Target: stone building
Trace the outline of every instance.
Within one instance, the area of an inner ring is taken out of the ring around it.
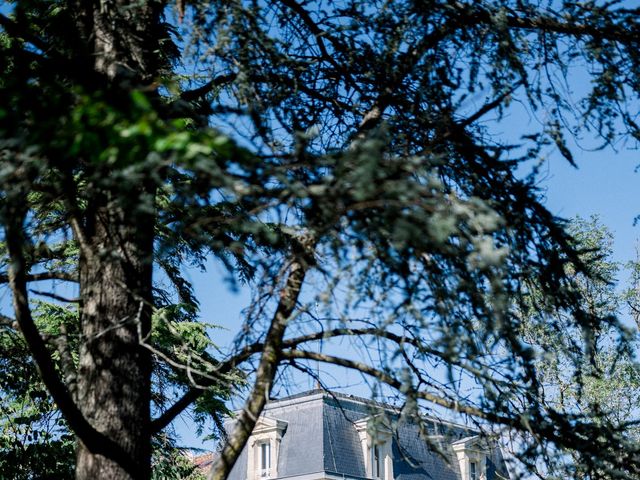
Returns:
[[[368,479],[391,480],[497,480],[510,478],[499,448],[480,437],[476,430],[424,416],[419,424],[401,417],[398,410],[390,406],[351,396],[317,390],[269,402],[230,475],[228,480],[260,480],[277,479],[300,480],[360,480]]]

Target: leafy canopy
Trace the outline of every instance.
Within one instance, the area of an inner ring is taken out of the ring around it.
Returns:
[[[82,243],[98,212],[114,238],[150,223],[153,227],[151,247],[137,251],[133,261],[115,240],[95,250],[86,266],[154,264],[153,329],[148,336],[141,325],[138,341],[153,352],[160,397],[154,399],[158,417],[151,423],[159,431],[188,405],[201,397],[217,421],[233,388],[250,378],[246,408],[223,451],[217,475],[226,476],[274,385],[283,386],[289,368],[313,374],[312,361],[355,370],[403,395],[409,414],[418,406],[462,413],[486,428],[493,424],[526,434],[521,458],[533,465],[538,455],[573,451],[586,473],[622,478],[638,470],[636,444],[629,442],[623,427],[592,419],[601,412],[566,408],[544,395],[549,373],[540,369],[540,355],[550,362],[570,362],[580,378],[585,365],[597,364],[600,333],[620,334],[613,317],[590,304],[582,282],[599,274],[565,225],[545,209],[536,185],[538,164],[552,147],[574,164],[571,136],[590,135],[603,146],[638,135],[634,109],[638,93],[637,11],[615,2],[451,1],[235,1],[150,2],[89,12],[71,2],[16,1],[10,15],[2,15],[0,50],[7,66],[0,76],[1,220],[6,227],[1,268],[19,264],[28,281],[75,281],[89,249]],[[233,282],[246,282],[253,294],[230,352],[215,351],[208,342],[185,266],[208,268],[212,259],[223,264]],[[536,121],[512,139],[498,135],[517,105],[523,105]],[[524,342],[527,331],[559,334],[551,349]],[[340,354],[317,347],[342,339],[353,349]],[[571,88],[575,76],[585,77],[584,89]],[[103,15],[110,35],[96,35]],[[371,355],[365,364],[356,354],[363,349]]]

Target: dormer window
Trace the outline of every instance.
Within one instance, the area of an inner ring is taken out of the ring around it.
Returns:
[[[368,417],[355,422],[355,426],[360,438],[367,477],[376,480],[393,480],[393,464],[391,454],[391,444],[392,434],[391,430],[384,422],[376,421],[381,419],[374,417]]]
[[[452,446],[458,460],[462,479],[469,480],[486,480],[486,456],[487,446],[478,436],[464,438],[453,443]]]
[[[478,475],[478,471],[477,462],[471,461],[469,464],[470,468],[469,473],[469,480],[479,480]]]
[[[257,450],[260,457],[259,464],[259,474],[260,478],[271,478],[271,446],[270,442],[259,442]]]
[[[277,478],[278,474],[277,469],[280,444],[283,435],[286,430],[287,423],[282,421],[265,417],[261,417],[258,421],[252,435],[249,440],[248,445],[251,450],[248,456],[247,475],[247,480],[261,480]]]

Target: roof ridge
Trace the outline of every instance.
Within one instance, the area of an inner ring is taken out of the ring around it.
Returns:
[[[389,410],[400,411],[399,407],[391,404],[355,395],[334,391],[322,389],[312,389],[295,394],[280,398],[270,398],[269,403],[283,402],[317,395],[321,395],[325,398],[340,398],[355,401]]]
[[[339,402],[341,399],[361,404],[390,412],[397,415],[401,414],[402,409],[395,405],[355,395],[329,390],[316,388],[280,398],[270,398],[268,405],[283,402],[289,402],[314,397],[319,400],[321,396],[323,403],[328,399],[332,399]],[[454,421],[441,418],[433,414],[418,414],[422,419],[431,421],[441,425],[448,425],[460,429],[465,430],[475,435],[479,433],[477,429]]]

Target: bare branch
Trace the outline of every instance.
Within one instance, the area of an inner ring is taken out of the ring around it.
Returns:
[[[350,72],[342,66],[340,66],[327,50],[324,40],[325,38],[331,42],[334,47],[343,51],[345,47],[338,43],[338,41],[321,29],[306,10],[299,3],[294,0],[278,0],[285,6],[295,13],[309,30],[315,39],[322,57],[338,71],[342,72],[352,87],[358,89],[356,82],[354,82]]]
[[[6,327],[14,329],[16,328],[17,324],[16,320],[10,317],[4,315],[0,315],[0,327]]]
[[[189,102],[201,99],[216,88],[234,81],[237,77],[237,72],[217,76],[203,85],[195,89],[183,92],[180,96],[181,100]]]
[[[331,330],[322,331],[284,340],[282,344],[282,349],[290,349],[307,342],[345,336],[362,336],[369,335],[389,340],[400,346],[405,345],[411,345],[421,353],[445,360],[477,376],[498,384],[504,382],[458,360],[452,359],[441,352],[428,347],[418,339],[399,335],[377,328],[339,328]],[[151,423],[151,428],[154,433],[161,431],[205,392],[207,387],[214,385],[213,379],[217,376],[217,381],[252,356],[264,349],[264,342],[256,342],[247,346],[230,358],[216,365],[214,370],[209,373],[210,379],[202,378],[200,387],[192,387],[173,405]],[[187,368],[185,365],[179,368]]]
[[[77,386],[77,373],[68,339],[68,334],[66,326],[64,322],[59,325],[60,335],[53,340],[60,357],[60,363],[62,372],[64,376],[64,381],[73,399],[76,400]]]
[[[429,392],[419,390],[409,383],[398,379],[388,373],[361,362],[316,352],[296,350],[286,350],[281,353],[282,358],[293,359],[305,359],[335,365],[357,371],[369,376],[403,393],[455,412],[460,413],[529,434],[538,439],[544,438],[564,447],[573,448],[580,444],[582,448],[595,454],[602,448],[610,448],[618,442],[616,429],[612,428],[601,439],[596,439],[596,431],[602,435],[603,431],[589,421],[585,422],[578,414],[574,416],[561,414],[548,407],[544,408],[544,413],[528,405],[522,412],[500,409],[482,409],[460,400],[455,400],[435,395]],[[620,450],[626,454],[617,460],[621,468],[629,468],[637,473],[638,467],[634,459],[638,451],[637,447],[630,448],[627,444],[624,448],[620,446]],[[545,420],[546,416],[551,416],[555,422]]]
[[[507,22],[510,27],[523,29],[538,30],[569,35],[577,37],[589,36],[595,38],[600,38],[613,41],[630,42],[637,42],[637,25],[630,21],[631,18],[637,18],[638,12],[637,9],[634,13],[630,12],[626,19],[626,25],[618,24],[595,24],[581,23],[574,21],[560,21],[554,18],[544,15],[529,17],[525,17],[513,14],[507,16]],[[491,21],[489,12],[485,10],[473,8],[471,14],[479,21]]]
[[[465,128],[472,124],[477,120],[502,105],[503,101],[517,90],[522,84],[522,82],[516,82],[513,86],[498,96],[493,100],[484,104],[481,108],[471,115],[464,119],[458,123],[459,128]]]
[[[82,299],[78,298],[70,299],[54,293],[32,289],[28,290],[34,294],[50,298],[61,302],[68,303],[80,303]]]
[[[40,38],[28,32],[19,24],[5,15],[0,14],[0,26],[4,28],[7,33],[13,37],[21,39],[31,44],[38,49],[45,52],[49,49],[49,46]]]
[[[164,428],[195,401],[207,390],[203,389],[214,384],[201,381],[202,388],[194,387],[190,388],[187,392],[160,416],[151,422],[151,431],[156,434]],[[255,354],[261,352],[264,346],[263,342],[256,342],[244,348],[237,354],[223,362],[219,363],[212,374],[222,377]]]
[[[499,423],[506,425],[512,425],[514,422],[513,418],[500,416],[494,413],[486,412],[474,406],[455,401],[426,392],[413,390],[411,385],[406,384],[385,372],[364,363],[321,353],[315,352],[296,350],[286,350],[281,353],[283,358],[294,359],[307,359],[335,365],[359,371],[380,381],[399,391],[409,392],[416,397],[456,412],[460,412],[465,414]]]
[[[298,252],[291,263],[287,280],[280,294],[280,300],[265,339],[263,352],[256,376],[255,384],[233,429],[219,457],[214,464],[209,475],[209,480],[222,480],[226,479],[238,458],[244,445],[251,434],[258,418],[264,407],[269,397],[279,362],[286,328],[292,316],[307,272],[310,265],[310,252],[313,248],[311,242],[307,242],[300,245],[305,251]]]
[[[77,275],[72,274],[67,272],[59,271],[49,271],[45,272],[31,274],[26,274],[24,279],[28,282],[51,280],[57,280],[69,282],[77,282],[78,280]],[[9,274],[0,274],[0,284],[4,284],[9,283]]]

